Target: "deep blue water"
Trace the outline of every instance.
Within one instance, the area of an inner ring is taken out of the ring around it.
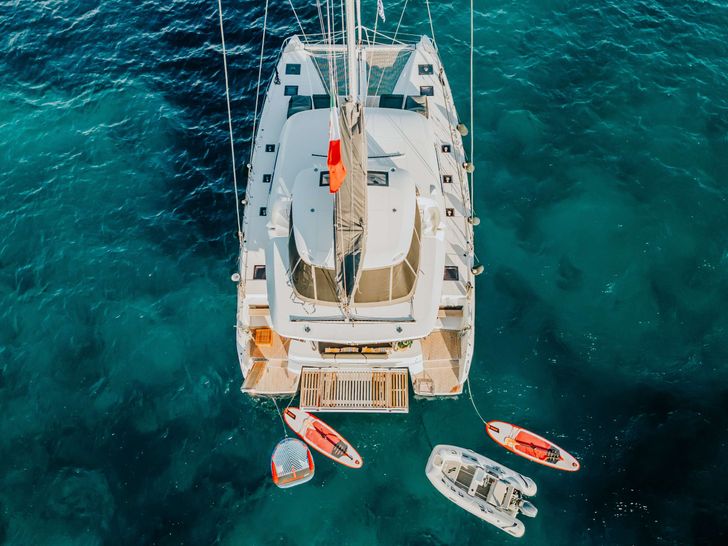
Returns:
[[[442,499],[424,478],[423,467],[433,443],[454,443],[484,453],[537,480],[539,517],[528,521],[523,544],[725,544],[728,540],[728,314],[728,4],[724,0],[476,1],[476,155],[477,252],[487,271],[478,280],[478,342],[471,377],[474,395],[485,417],[515,422],[554,438],[582,460],[582,471],[568,476],[532,464],[500,449],[487,438],[466,397],[451,401],[413,403],[409,415],[333,415],[328,418],[365,456],[366,468],[354,473],[319,458],[314,482],[292,490],[278,491],[269,480],[269,454],[283,432],[273,406],[242,397],[234,343],[235,289],[231,281],[237,250],[216,1],[1,0],[0,13],[0,543],[9,545],[182,544],[496,544],[516,542]],[[237,152],[243,165],[248,151],[262,19],[261,2],[225,0]],[[467,114],[467,2],[432,4],[437,38],[462,117]],[[297,28],[287,2],[275,1],[269,14],[268,69],[283,39]],[[402,30],[426,33],[424,2],[412,1]],[[395,28],[401,3],[386,1],[387,31]],[[313,7],[296,0],[308,29],[316,30]],[[374,2],[363,2],[370,21]]]

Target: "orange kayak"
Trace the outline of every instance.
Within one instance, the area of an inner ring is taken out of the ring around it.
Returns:
[[[362,458],[352,445],[347,441],[332,428],[318,418],[298,408],[289,408],[284,411],[284,418],[287,425],[295,432],[311,447],[320,453],[345,466],[352,468],[360,468],[363,464]]]
[[[561,470],[574,472],[579,470],[580,464],[576,458],[555,444],[536,434],[527,430],[502,421],[491,421],[485,424],[487,432],[492,439],[510,451],[525,458],[543,465]]]

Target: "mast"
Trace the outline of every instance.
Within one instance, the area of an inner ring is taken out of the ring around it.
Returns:
[[[347,56],[348,78],[348,88],[349,96],[354,102],[358,102],[358,56],[356,38],[356,0],[346,0],[345,8],[346,12],[346,34]]]
[[[362,273],[363,258],[366,250],[367,226],[367,145],[363,101],[358,87],[359,73],[358,47],[356,41],[356,0],[346,0],[346,28],[348,79],[348,98],[342,105],[340,109],[341,143],[341,154],[346,174],[342,183],[335,195],[334,220],[335,276],[337,297],[345,316],[350,317],[350,310]]]
[[[361,0],[356,0],[356,7],[357,29],[357,43],[359,47],[361,47],[362,41],[362,29],[361,6]]]

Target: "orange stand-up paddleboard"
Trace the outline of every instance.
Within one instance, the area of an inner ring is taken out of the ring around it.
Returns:
[[[507,449],[516,454],[540,464],[561,470],[573,472],[579,470],[580,465],[576,458],[555,444],[536,434],[511,424],[499,421],[491,421],[485,424],[487,432],[492,439]]]
[[[308,445],[322,454],[341,464],[351,468],[360,468],[363,464],[362,458],[352,445],[348,442],[332,428],[316,417],[298,408],[289,408],[284,411],[284,418],[288,426],[300,436]]]

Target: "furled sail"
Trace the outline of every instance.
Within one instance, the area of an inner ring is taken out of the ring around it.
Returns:
[[[360,277],[366,244],[367,192],[367,147],[363,104],[347,101],[340,107],[341,149],[346,172],[345,178],[335,196],[334,219],[335,267],[337,294],[340,302],[345,308],[351,305]]]
[[[327,157],[327,165],[329,172],[329,188],[331,193],[336,193],[341,186],[346,175],[346,169],[343,163],[341,152],[341,141],[339,111],[332,105],[330,109],[329,136],[329,145]]]

